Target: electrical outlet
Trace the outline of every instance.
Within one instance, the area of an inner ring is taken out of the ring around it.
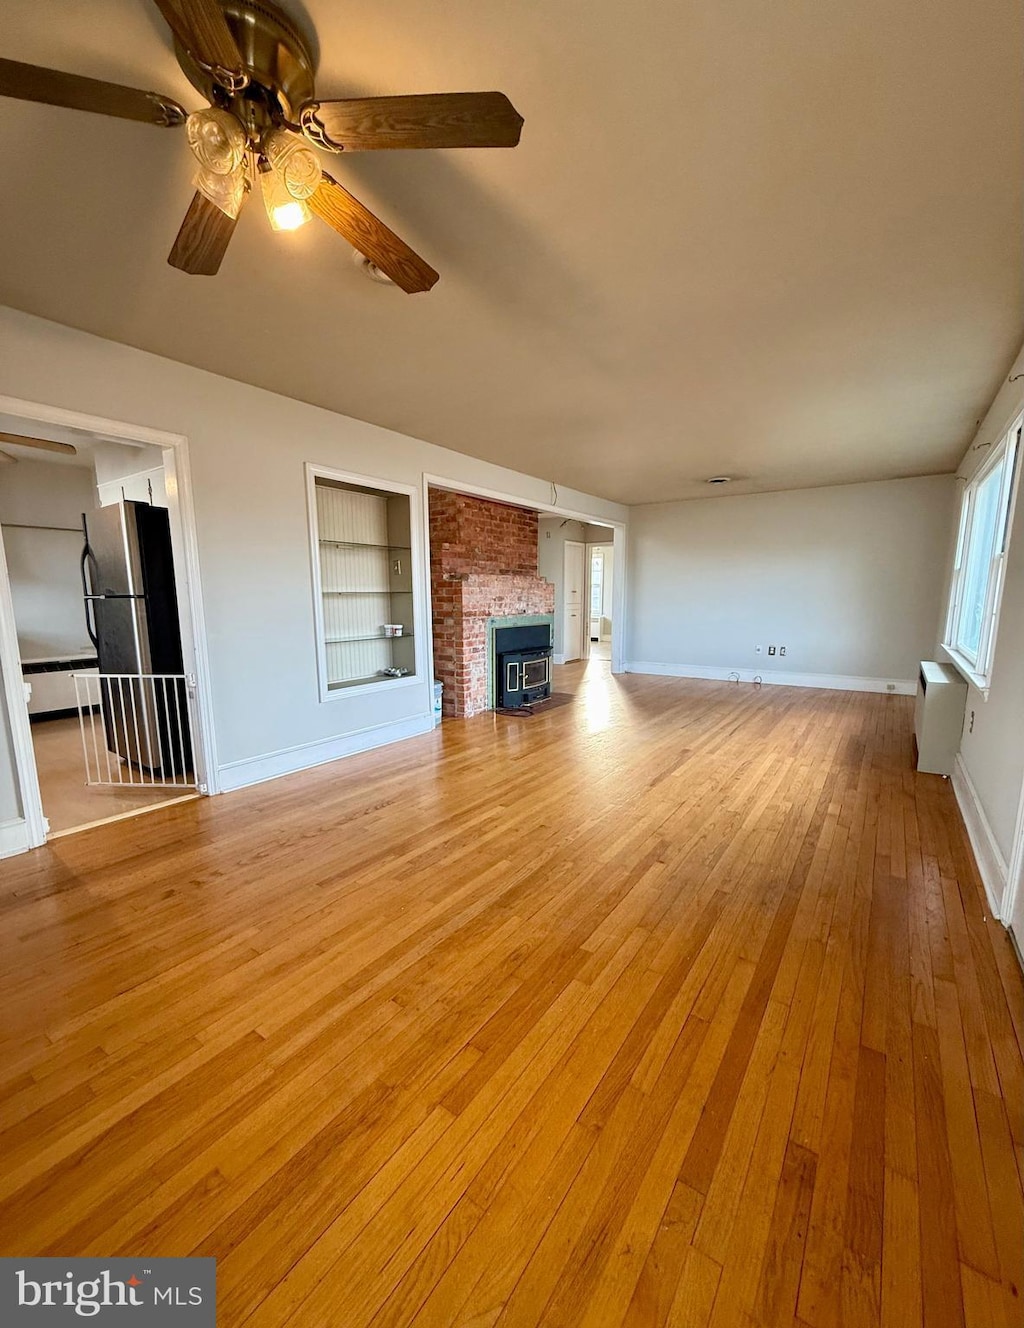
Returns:
[[[785,656],[787,652],[787,648],[784,646],[780,646],[779,651],[779,656]]]
[[[973,733],[974,726],[975,720],[975,712],[973,709],[970,713],[970,719],[968,732]]]
[[[776,655],[776,645],[768,645],[768,655],[772,656]]]
[[[889,694],[895,692],[896,688],[896,684],[891,682],[886,684],[886,690]]]

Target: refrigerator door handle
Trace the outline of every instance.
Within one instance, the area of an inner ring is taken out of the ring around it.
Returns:
[[[98,639],[95,628],[94,615],[91,609],[91,600],[98,597],[93,595],[90,590],[89,578],[87,572],[87,563],[93,558],[87,538],[82,551],[80,566],[83,591],[85,621],[87,632],[94,648],[98,648]],[[83,515],[83,529],[85,525],[85,519]]]

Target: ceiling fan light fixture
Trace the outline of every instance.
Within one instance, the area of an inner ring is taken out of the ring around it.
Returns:
[[[240,122],[228,111],[214,106],[189,114],[186,124],[186,132],[190,149],[202,169],[214,175],[231,175],[241,167],[244,161],[247,144],[246,134]]]
[[[320,162],[314,150],[300,138],[284,129],[276,128],[264,135],[262,146],[264,156],[272,169],[281,180],[290,196],[297,201],[306,202],[320,185],[322,177]]]
[[[282,176],[276,170],[271,169],[260,172],[261,186],[265,208],[272,229],[276,231],[289,231],[297,229],[312,219],[313,214],[304,200],[295,198],[289,191]]]
[[[233,171],[227,174],[218,174],[200,165],[194,178],[194,187],[232,220],[237,219],[243,203],[247,187],[247,174],[244,162]]]
[[[312,219],[312,214],[304,204],[296,200],[292,201],[274,209],[271,219],[272,228],[281,231],[289,231],[297,229]]]

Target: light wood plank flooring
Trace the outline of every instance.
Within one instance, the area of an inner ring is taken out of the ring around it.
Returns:
[[[911,770],[910,699],[637,677],[615,678],[597,661],[560,670],[559,689],[576,689],[576,702],[526,720],[487,715],[381,751],[221,798],[188,803],[68,838],[1,866],[0,1252],[217,1255],[222,1328],[544,1325],[747,1328],[751,1325],[1019,1328],[1024,1102],[1022,982],[1005,933],[990,918],[948,783]]]
[[[52,833],[57,834],[106,819],[155,807],[187,794],[187,789],[139,787],[129,783],[112,785],[87,785],[79,722],[77,716],[38,721],[32,725],[32,736],[43,808]]]

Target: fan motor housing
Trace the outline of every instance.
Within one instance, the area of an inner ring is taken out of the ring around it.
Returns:
[[[289,17],[276,6],[263,0],[218,0],[240,52],[244,66],[252,82],[275,95],[282,112],[288,120],[295,121],[302,106],[314,99],[315,61],[310,42]],[[216,85],[212,74],[175,39],[175,53],[179,64],[193,86],[210,102],[223,102],[224,94]]]

